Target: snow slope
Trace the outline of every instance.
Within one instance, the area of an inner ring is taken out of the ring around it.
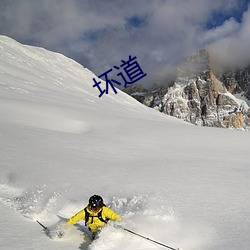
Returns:
[[[180,247],[186,250],[209,250],[216,249],[225,250],[250,250],[250,200],[250,182],[249,149],[250,136],[248,132],[199,127],[188,124],[145,107],[121,91],[116,96],[112,91],[100,98],[98,90],[93,87],[93,73],[62,55],[39,48],[22,45],[7,37],[0,36],[0,208],[2,216],[0,227],[0,249],[79,249],[102,250],[106,249],[137,250],[163,249],[157,245],[109,225],[103,230],[98,240],[91,244],[84,234],[85,229],[83,223],[69,229],[63,239],[51,239],[45,235],[41,227],[36,223],[36,219],[53,228],[59,220],[58,215],[68,218],[84,207],[87,203],[89,196],[96,193],[102,195],[107,205],[113,209],[123,217],[122,226],[172,247]]]

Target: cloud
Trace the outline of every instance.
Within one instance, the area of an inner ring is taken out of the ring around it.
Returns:
[[[236,29],[232,29],[232,32],[228,33],[226,36],[216,40],[210,44],[210,50],[213,54],[214,57],[218,64],[222,64],[226,67],[244,67],[250,64],[250,55],[249,57],[250,45],[249,41],[250,39],[250,9],[243,14],[242,22],[237,24],[238,27]],[[219,28],[222,29],[227,29],[226,24]]]
[[[228,20],[224,21],[224,23],[220,26],[216,26],[218,27],[208,30],[204,31],[204,33],[201,37],[200,42],[202,44],[210,44],[214,42],[218,41],[226,37],[230,36],[238,31],[240,27],[240,25],[233,17]]]
[[[78,61],[99,75],[125,60],[128,60],[129,55],[136,56],[139,64],[147,75],[141,82],[147,87],[160,79],[165,79],[173,67],[186,57],[201,48],[211,45],[216,53],[220,52],[223,46],[230,48],[242,43],[243,48],[247,48],[247,43],[243,44],[245,39],[249,39],[248,13],[246,12],[241,23],[232,14],[239,9],[239,0],[199,0],[182,0],[178,1],[172,0],[115,0],[74,0],[70,1],[64,0],[51,0],[37,1],[29,0],[15,1],[1,0],[0,5],[0,33],[10,36],[19,41],[44,47],[48,49],[60,52]],[[223,23],[216,25],[211,29],[207,29],[207,24],[212,22],[211,18],[215,17],[214,13],[221,14],[227,18]],[[226,49],[220,56],[225,56]]]

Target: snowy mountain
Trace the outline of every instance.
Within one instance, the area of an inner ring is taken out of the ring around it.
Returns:
[[[227,70],[223,72],[224,73],[219,72],[216,74],[219,80],[223,82],[230,93],[237,94],[244,98],[244,96],[249,104],[250,102],[250,66],[247,66],[249,67],[235,69]]]
[[[250,109],[248,105],[249,89],[250,84],[249,79],[249,69],[229,71],[223,73],[214,71],[209,52],[204,49],[188,58],[177,70],[177,76],[173,84],[169,86],[154,87],[150,90],[141,92],[136,89],[133,90],[134,86],[124,91],[128,93],[147,106],[152,107],[164,113],[181,119],[194,124],[212,127],[232,128],[241,129],[249,129],[250,125]]]
[[[250,245],[249,235],[250,195],[249,147],[250,135],[242,131],[215,129],[195,126],[165,115],[138,102],[126,94],[118,90],[118,95],[111,92],[99,99],[98,92],[93,86],[93,73],[65,56],[39,48],[22,45],[8,37],[0,36],[0,197],[1,225],[0,248],[6,250],[21,249],[33,249],[132,250],[140,249],[149,250],[164,248],[146,240],[114,227],[110,224],[102,231],[99,238],[92,243],[85,235],[84,221],[66,231],[62,239],[49,239],[35,220],[39,220],[52,229],[59,223],[65,223],[58,216],[69,218],[85,206],[90,196],[95,193],[102,195],[106,204],[123,217],[122,226],[174,248],[180,247],[186,250],[233,250],[237,249],[248,250]]]

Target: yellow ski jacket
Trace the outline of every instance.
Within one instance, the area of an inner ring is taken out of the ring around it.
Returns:
[[[91,211],[88,207],[85,208],[89,214],[89,216],[88,221],[85,221],[86,224],[92,233],[95,233],[107,223],[103,222],[109,220],[121,222],[121,217],[112,210],[109,208],[105,206],[103,206],[99,211],[95,212]],[[80,221],[81,220],[85,220],[85,210],[83,209],[73,216],[67,221],[67,224],[69,224],[73,225]],[[98,213],[99,215],[101,210],[101,218],[104,220],[104,221],[100,220],[98,217]]]

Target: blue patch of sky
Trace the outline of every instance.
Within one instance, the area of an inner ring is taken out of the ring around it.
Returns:
[[[79,37],[80,40],[84,40],[86,42],[90,42],[90,43],[98,41],[100,38],[106,35],[110,34],[110,35],[117,31],[118,28],[112,25],[108,25],[108,26],[102,28],[90,30],[86,31],[80,36]]]
[[[100,32],[102,31],[96,31],[92,30],[94,31],[89,31],[85,32],[83,36],[81,38],[86,41],[93,42],[97,40]]]
[[[244,13],[248,8],[250,1],[250,0],[238,0],[238,4],[237,8],[228,13],[223,12],[223,10],[219,11],[215,11],[212,15],[209,21],[206,23],[205,28],[208,29],[212,29],[222,25],[225,21],[230,19],[233,18],[239,23],[243,22],[242,21],[242,18]]]
[[[146,14],[145,16],[139,16],[136,15],[126,18],[126,27],[129,28],[139,28],[147,25],[147,18]]]
[[[113,27],[105,27],[105,28],[94,30],[90,30],[84,33],[80,38],[80,39],[90,43],[93,42],[97,41],[100,37],[106,33],[114,31],[117,28]],[[139,28],[143,26],[147,25],[147,17],[145,16],[140,17],[140,16],[135,15],[128,18],[126,18],[125,23],[126,28],[130,29],[133,28]]]

